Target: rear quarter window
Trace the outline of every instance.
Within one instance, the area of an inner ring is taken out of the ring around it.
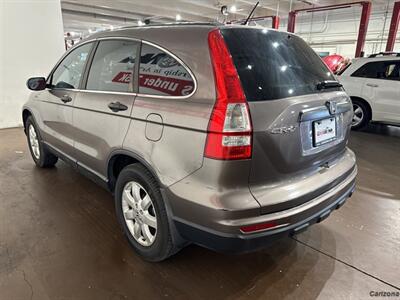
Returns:
[[[143,94],[159,96],[186,97],[193,93],[195,86],[195,81],[188,69],[172,56],[159,48],[145,43],[142,44],[139,71],[139,93]]]

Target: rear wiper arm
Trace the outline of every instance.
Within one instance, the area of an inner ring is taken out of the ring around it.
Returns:
[[[331,88],[338,87],[342,87],[342,84],[340,82],[332,80],[325,80],[325,81],[318,82],[316,86],[318,90],[326,89]]]

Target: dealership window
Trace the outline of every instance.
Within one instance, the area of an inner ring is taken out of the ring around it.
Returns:
[[[171,56],[163,51],[157,48],[144,43],[142,45],[139,73],[139,93],[143,94],[169,96],[186,96],[192,93],[194,88],[194,81],[187,69]]]
[[[58,65],[56,69],[53,73],[51,77],[51,84],[53,88],[59,88],[78,89],[79,85],[82,75],[87,58],[92,47],[93,43],[87,43],[75,49],[65,57],[63,61]]]
[[[130,84],[132,80],[138,42],[126,40],[108,40],[106,41],[101,41],[98,46],[92,62],[87,81],[86,89],[91,90],[122,92],[126,92],[130,91]]]
[[[396,80],[400,80],[400,63],[397,61],[380,61],[374,62],[367,63],[360,68],[351,75],[354,77],[361,77],[377,79]]]

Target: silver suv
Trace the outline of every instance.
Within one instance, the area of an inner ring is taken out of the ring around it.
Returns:
[[[162,261],[189,243],[195,243],[217,251],[242,252],[260,248],[277,238],[294,234],[325,218],[335,209],[340,207],[353,192],[357,170],[353,152],[346,147],[352,116],[352,103],[332,74],[309,46],[298,35],[248,26],[197,23],[127,28],[95,34],[66,53],[56,65],[47,78],[39,77],[29,79],[27,85],[34,91],[23,109],[23,121],[33,159],[39,167],[52,167],[59,157],[109,189],[114,195],[117,216],[130,243],[139,255],[150,261]]]

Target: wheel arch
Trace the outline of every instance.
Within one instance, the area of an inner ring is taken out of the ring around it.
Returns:
[[[27,108],[25,108],[27,107],[23,108],[22,115],[23,124],[25,135],[26,133],[26,122],[29,116],[32,116],[33,119],[35,119],[32,112]]]
[[[373,113],[372,108],[369,102],[363,98],[356,96],[350,96],[350,97],[352,101],[355,100],[365,103],[367,107],[369,110],[369,114],[371,121],[373,118]]]
[[[153,176],[156,180],[160,187],[163,187],[163,185],[159,179],[156,172],[146,160],[138,154],[128,150],[120,149],[121,150],[116,150],[111,153],[107,162],[107,175],[109,188],[112,192],[114,191],[116,182],[119,174],[125,166],[135,163],[139,163],[145,167]]]

